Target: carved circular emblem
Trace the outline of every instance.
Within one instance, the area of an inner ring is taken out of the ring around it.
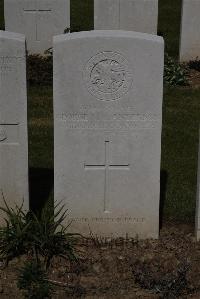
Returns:
[[[121,54],[113,52],[103,52],[96,55],[89,60],[86,66],[84,77],[85,82],[90,93],[99,99],[108,101],[112,100],[116,100],[123,96],[123,95],[127,93],[131,86],[132,82],[133,75],[129,68],[129,63]]]
[[[7,135],[5,130],[1,127],[0,128],[0,142],[1,142],[7,139]]]

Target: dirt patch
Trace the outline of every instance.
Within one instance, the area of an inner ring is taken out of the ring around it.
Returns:
[[[159,240],[148,240],[144,241],[132,240],[110,240],[105,243],[101,240],[86,240],[79,245],[80,255],[80,264],[69,265],[64,259],[56,258],[53,262],[49,271],[49,278],[55,286],[55,293],[53,297],[57,299],[76,298],[85,298],[89,299],[104,298],[147,298],[151,299],[158,298],[190,298],[195,299],[200,298],[200,242],[196,242],[193,233],[194,229],[192,226],[174,225],[167,223],[161,231]],[[10,263],[6,269],[0,271],[0,298],[23,298],[21,292],[17,289],[16,282],[17,269],[21,264],[24,259],[18,260],[16,259]]]
[[[200,72],[193,69],[189,69],[188,72],[188,81],[190,86],[194,88],[199,88],[200,86]]]

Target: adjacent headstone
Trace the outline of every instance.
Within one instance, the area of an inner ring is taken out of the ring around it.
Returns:
[[[180,61],[184,61],[186,62],[191,60],[195,60],[196,58],[200,59],[200,0],[183,0],[182,13],[181,35],[180,36]]]
[[[157,34],[158,8],[158,0],[94,0],[94,28],[98,30],[119,30],[117,29],[135,31],[153,34]]]
[[[4,0],[5,22],[5,26],[6,30],[20,33],[25,34],[27,42],[27,50],[31,53],[39,53],[43,54],[45,50],[49,49],[52,45],[52,36],[64,33],[65,29],[70,27],[70,0]]]
[[[55,122],[54,126],[55,150],[55,198],[56,202],[63,200],[66,204],[73,221],[70,229],[85,235],[91,234],[112,237],[123,236],[138,236],[142,238],[157,238],[159,230],[159,195],[162,109],[163,57],[164,47],[162,38],[146,34],[122,31],[92,31],[63,35],[54,37],[54,114]]]
[[[199,149],[198,164],[198,168],[197,185],[197,194],[196,211],[196,237],[198,242],[200,239],[200,134],[199,135]],[[200,130],[198,131],[200,132]]]
[[[28,209],[29,205],[28,186],[28,148],[27,125],[27,105],[26,82],[25,44],[25,38],[23,35],[2,31],[0,31],[0,205],[3,206],[3,198],[5,198],[6,202],[14,208],[16,204],[20,206],[24,200],[24,209]],[[0,222],[1,224],[4,218],[0,217]]]

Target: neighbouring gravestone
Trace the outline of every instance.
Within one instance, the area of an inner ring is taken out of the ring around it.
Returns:
[[[138,236],[142,238],[158,238],[159,226],[159,195],[161,140],[163,67],[163,58],[164,46],[162,37],[139,33],[122,31],[93,31],[89,32],[76,33],[54,37],[54,92],[55,144],[55,200],[59,202],[63,199],[73,220],[71,229],[86,235],[92,234],[111,237],[124,236]]]
[[[199,147],[198,164],[198,168],[197,185],[197,195],[196,212],[196,237],[199,242],[200,238],[200,134],[199,135]],[[199,134],[200,132],[200,131],[199,129]]]
[[[64,33],[65,29],[70,27],[70,0],[4,0],[5,22],[5,26],[6,30],[20,33],[25,34],[27,42],[27,50],[31,53],[38,53],[43,54],[45,50],[49,49],[52,45],[52,36]]]
[[[20,206],[24,200],[24,209],[28,209],[29,205],[28,186],[28,148],[27,125],[27,105],[26,82],[25,42],[25,38],[23,35],[19,34],[2,31],[0,31],[0,205],[3,206],[3,198],[5,198],[6,202],[14,208],[16,204]],[[0,217],[0,223],[2,223],[2,217]]]
[[[182,16],[180,40],[180,61],[187,61],[194,60],[198,57],[199,60],[200,58],[200,0],[183,0],[182,12]]]
[[[135,31],[153,34],[157,34],[158,8],[158,0],[94,0],[94,28],[100,30],[108,29],[111,30],[116,30],[118,29]]]

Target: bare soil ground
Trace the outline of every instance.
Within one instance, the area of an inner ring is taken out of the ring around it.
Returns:
[[[80,260],[79,264],[70,264],[63,259],[57,258],[53,261],[49,271],[49,280],[54,284],[55,288],[54,299],[78,298],[94,299],[99,298],[140,298],[142,299],[147,298],[151,299],[156,298],[190,298],[195,299],[200,298],[200,242],[196,242],[194,235],[194,228],[191,226],[166,223],[161,231],[159,240],[148,240],[144,241],[123,239],[113,240],[106,240],[108,241],[93,239],[83,240],[79,246],[79,252]],[[15,298],[23,298],[22,294],[17,288],[16,284],[17,270],[26,257],[11,261],[7,268],[0,270],[0,299]]]
[[[193,69],[190,69],[188,75],[188,77],[189,85],[193,87],[194,88],[199,88],[200,86],[200,72]]]

